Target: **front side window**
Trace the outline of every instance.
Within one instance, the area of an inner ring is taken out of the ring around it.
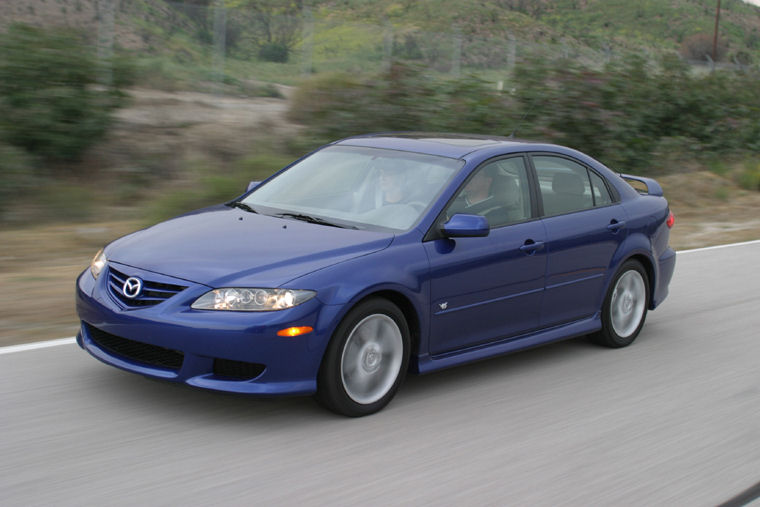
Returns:
[[[401,231],[410,229],[431,205],[464,162],[458,159],[392,150],[349,146],[329,146],[309,156],[254,190],[241,201],[260,213],[276,216],[308,216],[333,225],[370,229]]]
[[[462,188],[446,210],[446,217],[450,217],[458,213],[480,215],[486,217],[491,228],[497,227],[526,220],[531,217],[531,207],[530,194],[526,166],[522,157],[513,157],[489,162],[477,169]]]

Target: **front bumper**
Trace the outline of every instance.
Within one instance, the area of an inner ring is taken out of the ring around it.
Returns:
[[[270,395],[310,394],[316,392],[316,380],[321,360],[337,319],[341,307],[322,304],[317,297],[292,309],[270,312],[234,312],[194,310],[189,307],[195,299],[210,289],[206,286],[180,281],[189,288],[155,306],[128,310],[108,292],[105,272],[95,281],[87,269],[77,280],[76,305],[82,325],[77,337],[79,345],[104,363],[132,372],[209,389],[247,394]],[[311,326],[315,331],[296,337],[279,337],[276,331],[292,326]],[[171,283],[166,277],[119,264],[118,269],[138,277],[160,278],[162,282]],[[153,360],[156,354],[170,357],[171,361]],[[231,366],[241,374],[230,374],[230,367],[220,369],[220,365]],[[246,378],[246,371],[255,376]]]

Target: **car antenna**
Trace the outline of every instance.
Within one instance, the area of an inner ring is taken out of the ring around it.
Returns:
[[[515,137],[516,132],[523,126],[524,122],[524,121],[529,113],[529,111],[526,111],[523,115],[518,124],[516,128],[512,131],[508,137],[508,139],[514,139]]]

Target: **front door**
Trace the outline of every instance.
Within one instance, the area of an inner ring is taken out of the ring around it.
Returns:
[[[431,315],[430,354],[437,355],[515,336],[538,328],[546,267],[545,230],[541,220],[534,219],[535,208],[531,202],[527,173],[523,156],[489,161],[475,171],[449,206],[442,220],[456,213],[477,214],[487,217],[491,228],[488,237],[460,238],[441,238],[426,242],[425,247],[431,265]]]

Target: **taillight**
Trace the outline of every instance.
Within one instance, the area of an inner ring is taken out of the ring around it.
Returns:
[[[668,228],[672,228],[675,222],[675,218],[672,212],[673,211],[670,211],[667,219],[666,224]]]

